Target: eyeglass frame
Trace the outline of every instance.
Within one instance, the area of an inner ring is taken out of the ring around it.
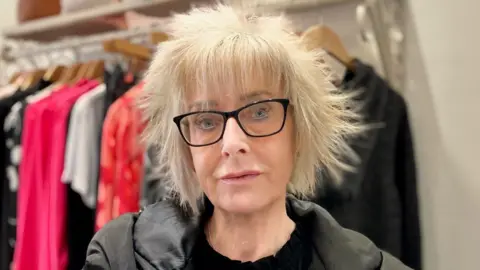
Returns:
[[[268,99],[250,103],[235,110],[227,112],[221,111],[210,110],[206,111],[199,111],[191,112],[179,115],[174,117],[173,121],[176,125],[183,139],[189,146],[194,147],[202,147],[212,145],[222,140],[225,132],[227,121],[232,117],[236,120],[238,125],[247,136],[256,138],[272,136],[281,132],[285,125],[288,108],[290,104],[289,99],[276,98],[274,99]],[[268,102],[275,102],[279,103],[283,106],[284,112],[282,124],[278,131],[271,133],[267,135],[253,135],[249,134],[243,126],[239,118],[239,113],[243,110],[251,106]],[[217,140],[211,143],[205,144],[200,145],[192,144],[188,141],[182,131],[181,124],[182,119],[188,116],[202,113],[212,113],[222,115],[224,120],[222,132]]]

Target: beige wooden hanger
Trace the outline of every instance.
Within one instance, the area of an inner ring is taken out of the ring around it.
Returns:
[[[344,65],[347,69],[351,70],[355,69],[353,63],[354,58],[350,56],[347,50],[339,37],[333,30],[328,27],[324,25],[315,25],[308,28],[301,36],[302,41],[305,45],[308,50],[312,50],[314,49],[321,48]]]
[[[166,33],[160,32],[152,32],[150,35],[150,42],[153,44],[158,44],[162,42],[166,41],[170,38],[169,37]]]
[[[87,79],[96,80],[99,82],[103,82],[104,68],[104,61],[102,60],[96,60],[91,63],[87,72],[86,77]]]
[[[130,41],[122,39],[115,40],[111,40],[103,42],[103,47],[105,52],[115,53],[119,53],[127,57],[133,57],[148,61],[150,61],[153,55],[152,51],[148,48],[141,45],[131,43]]]
[[[75,75],[69,82],[70,85],[74,85],[83,79],[87,79],[87,74],[93,63],[92,61],[88,62],[82,63]]]
[[[47,69],[43,77],[44,80],[52,82],[57,82],[60,80],[61,76],[65,70],[65,67],[61,65],[56,65],[58,66],[53,66]]]
[[[20,85],[21,90],[25,90],[33,86],[38,82],[40,81],[40,80],[43,76],[45,72],[45,70],[44,70],[38,69],[40,70],[35,70],[29,73],[28,74],[25,80],[23,81],[21,87]]]
[[[58,80],[59,83],[65,84],[69,84],[76,76],[80,68],[83,64],[81,63],[76,63],[72,65],[67,67],[63,70],[59,79]]]
[[[11,76],[9,80],[10,85],[11,84],[15,84],[13,83],[18,82],[18,79],[22,76],[22,72],[17,72]]]

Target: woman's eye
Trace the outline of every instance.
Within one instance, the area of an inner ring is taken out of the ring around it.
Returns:
[[[196,124],[196,126],[202,129],[209,130],[207,129],[211,129],[215,127],[215,124],[214,120],[210,119],[198,119],[195,124]]]
[[[256,119],[260,119],[268,117],[268,110],[269,112],[268,108],[259,108],[254,111],[252,116]]]

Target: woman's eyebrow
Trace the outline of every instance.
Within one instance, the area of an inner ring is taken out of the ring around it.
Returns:
[[[257,99],[260,97],[265,97],[270,98],[273,96],[271,92],[266,90],[256,90],[242,95],[240,99],[243,101],[250,101],[256,99]]]
[[[218,106],[218,103],[216,101],[212,100],[207,100],[203,101],[197,101],[193,103],[188,106],[188,111],[199,110],[214,108],[214,107]]]
[[[253,91],[242,95],[240,98],[241,102],[248,101],[252,101],[259,98],[269,98],[273,97],[272,93],[270,91],[264,90],[256,90],[258,91]],[[197,101],[193,103],[188,106],[188,111],[201,110],[214,108],[218,106],[218,102],[214,100],[205,100],[201,101]]]

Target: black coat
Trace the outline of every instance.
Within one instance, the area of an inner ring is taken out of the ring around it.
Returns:
[[[199,225],[202,216],[196,216],[188,215],[181,211],[177,204],[167,201],[162,201],[148,207],[140,213],[124,215],[109,223],[96,234],[89,245],[86,262],[84,270],[180,270],[195,270],[190,260],[195,240],[203,228]],[[327,270],[409,270],[396,259],[387,253],[380,250],[369,240],[360,234],[343,228],[323,209],[314,203],[301,201],[289,196],[287,200],[287,208],[289,212],[307,221],[312,229],[312,263],[309,269],[316,270],[323,264]]]
[[[355,72],[347,72],[344,82],[348,89],[362,89],[362,94],[357,98],[363,103],[362,112],[366,122],[372,124],[379,124],[380,126],[371,130],[364,136],[351,141],[351,145],[361,158],[361,162],[355,173],[348,173],[341,188],[323,185],[319,188],[316,202],[323,207],[343,226],[361,233],[369,238],[380,248],[387,251],[409,266],[417,270],[421,270],[421,241],[417,191],[416,170],[411,133],[409,125],[406,105],[402,97],[391,88],[386,81],[379,77],[371,67],[356,60],[355,65]],[[325,184],[330,182],[323,177],[319,174]]]

